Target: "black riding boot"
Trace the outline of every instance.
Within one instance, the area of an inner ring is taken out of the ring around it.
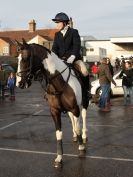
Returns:
[[[90,79],[89,75],[87,76],[81,76],[82,85],[82,89],[83,93],[82,92],[83,98],[85,98],[87,103],[89,103],[89,101],[91,98],[91,92],[90,94],[91,88]]]

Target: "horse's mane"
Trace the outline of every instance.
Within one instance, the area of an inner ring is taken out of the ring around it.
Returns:
[[[46,47],[39,44],[33,43],[28,45],[32,47],[37,46],[43,49],[44,49],[49,53],[51,53],[51,51],[47,48]]]

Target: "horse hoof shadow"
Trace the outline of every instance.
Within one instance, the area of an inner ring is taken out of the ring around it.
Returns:
[[[79,150],[79,154],[78,157],[81,158],[85,158],[86,154],[86,150],[85,149],[83,150]]]

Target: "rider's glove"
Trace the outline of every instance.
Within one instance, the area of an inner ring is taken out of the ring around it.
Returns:
[[[124,72],[123,75],[124,76],[126,77],[127,76]]]
[[[74,59],[75,59],[75,55],[71,55],[67,60],[67,63],[73,63]]]

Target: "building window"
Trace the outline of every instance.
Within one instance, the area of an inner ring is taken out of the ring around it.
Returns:
[[[3,55],[9,55],[9,47],[3,47]]]
[[[92,52],[94,51],[94,48],[90,48],[89,51]]]
[[[50,50],[51,49],[50,44],[50,42],[48,41],[45,42],[44,41],[42,45]]]

